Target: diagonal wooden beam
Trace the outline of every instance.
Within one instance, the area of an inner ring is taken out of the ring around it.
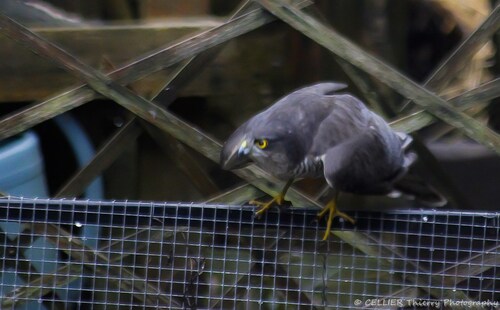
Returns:
[[[466,62],[470,60],[474,54],[478,52],[491,38],[496,33],[500,27],[500,5],[497,5],[491,14],[478,26],[476,30],[472,33],[435,68],[429,75],[423,83],[422,85],[429,89],[431,89],[438,93],[444,89],[452,79],[452,77],[462,69]],[[402,106],[404,107],[412,101],[408,100]]]
[[[497,3],[497,5],[486,19],[477,27],[475,31],[468,36],[451,54],[440,63],[432,73],[428,76],[423,85],[436,91],[440,91],[450,81],[452,76],[462,69],[466,62],[484,46],[500,28],[500,3]]]
[[[137,139],[142,132],[141,127],[135,122],[129,120],[126,124],[119,129],[117,133],[113,134],[111,138],[98,150],[90,162],[74,174],[56,193],[53,197],[76,197],[80,195],[95,178],[97,176],[114,162],[117,157]]]
[[[430,113],[460,130],[471,138],[484,145],[500,155],[500,135],[478,121],[452,107],[449,103],[410,79],[389,65],[367,53],[332,29],[291,5],[279,0],[258,0],[259,3],[273,14],[294,28],[337,55],[359,68],[374,76],[382,82],[416,103]]]
[[[135,94],[107,76],[82,62],[54,44],[0,13],[0,25],[6,33],[17,41],[21,42],[39,54],[49,58],[65,68],[78,78],[84,81],[98,93],[113,100],[140,117],[163,130],[215,162],[219,162],[219,156],[221,148],[221,144],[212,138],[161,107]],[[274,195],[281,191],[281,182],[265,171],[255,166],[251,166],[234,172],[259,188]],[[319,204],[305,195],[292,188],[287,197],[298,206],[319,206]]]
[[[456,108],[461,111],[463,111],[473,106],[476,102],[485,101],[500,97],[500,78],[484,83],[473,89],[465,92],[460,95],[450,99],[449,102]],[[420,110],[399,118],[391,122],[390,124],[392,128],[398,131],[411,132],[421,129],[433,123],[438,119],[424,110]]]
[[[276,19],[259,7],[235,19],[177,43],[168,45],[164,47],[137,58],[108,74],[109,78],[115,80],[117,84],[127,85],[149,74],[174,65],[209,49],[260,27]],[[100,96],[85,84],[69,90],[65,90],[49,99],[33,105],[22,111],[3,117],[0,122],[0,140],[17,134],[42,122],[79,106]],[[1,13],[2,21],[9,23],[8,17]],[[7,24],[1,23],[2,30],[6,32]],[[308,1],[300,1],[304,6],[308,5]]]
[[[88,165],[82,168],[73,175],[57,192],[56,197],[75,197],[81,194],[92,181],[113,163],[126,147],[136,140],[143,131],[143,127],[138,126],[137,117],[133,116],[126,124],[110,137],[106,143],[99,149]],[[165,107],[169,105],[175,100],[178,90],[190,81],[195,75],[194,72],[199,70],[220,51],[221,45],[203,52],[189,59],[172,74],[170,80],[157,91],[151,98],[157,102],[161,100],[161,105]],[[210,190],[214,190],[217,187],[198,169],[194,169],[197,171],[196,178],[191,178],[195,186]],[[160,145],[164,150],[167,146],[170,136],[165,137],[159,133],[151,129],[146,127],[151,135]],[[252,9],[253,3],[251,5],[248,0],[243,2],[229,20],[231,20],[243,15]]]

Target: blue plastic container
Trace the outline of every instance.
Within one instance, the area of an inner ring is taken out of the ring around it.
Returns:
[[[27,132],[1,142],[0,143],[0,191],[10,195],[18,196],[41,197],[48,197],[48,192],[47,185],[45,179],[43,159],[39,144],[39,140],[36,134],[32,132]],[[22,286],[25,282],[17,275],[17,271],[12,269],[2,270],[0,277],[0,296],[7,294],[18,286]],[[23,229],[23,224],[14,222],[0,222],[0,230],[13,242],[19,235]],[[37,302],[31,301],[15,307],[14,310],[46,310],[47,308]],[[51,267],[53,271],[58,266],[54,263],[46,264],[42,263],[34,266],[35,269]],[[50,254],[57,255],[57,251],[50,249],[42,253],[41,259],[45,259]],[[46,242],[45,238],[38,238],[35,242]],[[24,256],[29,257],[30,252],[25,250]]]
[[[45,178],[43,157],[39,145],[39,140],[37,136],[34,132],[27,132],[23,134],[0,142],[0,191],[13,196],[32,197],[46,198],[49,194]],[[80,167],[84,166],[93,158],[95,151],[90,140],[81,126],[70,114],[66,113],[54,119],[57,125],[58,125],[72,147],[75,156]],[[85,193],[85,197],[91,199],[102,199],[104,194],[102,177],[97,177],[88,187]],[[84,243],[89,246],[97,249],[97,237],[99,233],[99,228],[89,226],[83,228]],[[20,232],[20,224],[16,223],[0,223],[0,228],[6,233],[9,238],[15,238]]]
[[[0,143],[0,191],[15,196],[47,197],[48,193],[47,186],[44,175],[43,158],[40,150],[38,137],[32,132],[28,132]]]
[[[49,196],[44,174],[43,159],[39,145],[39,140],[36,134],[32,132],[27,132],[23,134],[6,140],[0,143],[0,191],[13,196],[45,197]],[[22,229],[20,223],[5,222],[1,222],[0,227],[7,236],[11,240],[17,237]]]
[[[0,142],[0,191],[14,196],[35,197],[48,197],[49,193],[45,179],[43,156],[41,152],[37,135],[33,132],[27,132],[21,135]],[[43,237],[39,237],[30,244],[31,246],[22,252],[23,257],[29,261],[34,270],[45,273],[55,272],[58,268],[68,262],[61,260],[57,247],[49,240]],[[88,137],[83,129],[71,115],[66,114],[54,119],[72,147],[75,156],[80,167],[84,166],[94,155],[95,151]],[[79,300],[84,278],[80,278],[72,281],[66,285],[55,290],[58,296],[69,308]],[[23,278],[19,277],[16,270],[11,268],[6,270],[0,270],[0,297],[10,293],[15,289],[24,284]],[[16,222],[0,222],[0,230],[10,239],[9,243],[15,244],[23,229],[24,224]],[[84,226],[82,230],[82,239],[87,246],[97,249],[97,242],[100,230],[99,226]],[[103,180],[99,176],[86,190],[85,197],[95,199],[103,199]],[[47,310],[46,306],[38,302],[27,302],[15,307],[14,310]]]

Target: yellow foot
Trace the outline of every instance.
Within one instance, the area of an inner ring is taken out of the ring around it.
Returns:
[[[284,195],[279,194],[271,200],[267,202],[259,202],[261,201],[252,200],[248,203],[258,206],[259,208],[254,215],[258,218],[260,218],[264,212],[274,205],[281,205],[284,201]]]
[[[336,207],[336,203],[335,200],[331,200],[317,215],[318,219],[322,218],[328,212],[327,224],[327,228],[325,232],[322,240],[324,241],[328,239],[330,233],[333,220],[336,217],[341,217],[349,222],[354,225],[355,224],[355,220],[343,212],[339,211]]]

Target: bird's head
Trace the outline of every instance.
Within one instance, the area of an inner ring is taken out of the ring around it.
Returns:
[[[252,162],[276,177],[283,179],[293,176],[294,171],[304,159],[313,141],[312,141],[320,123],[329,112],[331,106],[330,101],[326,96],[338,90],[345,88],[346,84],[334,83],[319,83],[296,91],[283,97],[267,109],[254,116],[238,128],[228,139],[222,149],[220,160],[222,168],[227,170],[241,168]]]
[[[222,168],[228,170],[242,168],[252,162],[276,177],[285,179],[289,177],[295,167],[300,160],[300,154],[295,132],[283,125],[275,122],[269,123],[264,123],[257,121],[251,120],[240,127],[230,136],[224,145],[221,154],[220,161]]]

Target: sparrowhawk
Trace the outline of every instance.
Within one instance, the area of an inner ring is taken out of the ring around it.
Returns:
[[[228,139],[224,145],[221,154],[221,164],[224,169],[236,169],[252,162],[274,176],[287,182],[281,193],[266,203],[252,202],[261,206],[256,214],[260,215],[273,205],[283,203],[285,194],[291,184],[297,179],[323,177],[336,194],[317,216],[322,217],[328,213],[327,230],[324,235],[324,240],[328,238],[333,218],[339,216],[353,223],[353,219],[336,208],[337,192],[347,192],[357,194],[389,194],[394,192],[397,184],[403,177],[415,158],[415,154],[405,151],[412,139],[409,135],[394,131],[381,117],[370,110],[358,98],[346,93],[333,93],[347,87],[343,83],[319,83],[293,92],[279,100],[267,109],[252,117],[238,128]],[[443,198],[438,195],[437,204],[443,204]]]

